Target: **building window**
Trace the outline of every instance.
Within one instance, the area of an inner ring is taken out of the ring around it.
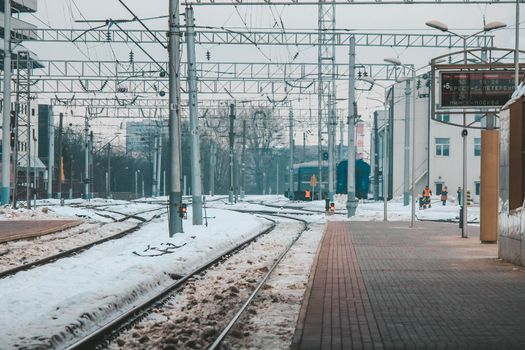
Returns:
[[[474,138],[474,155],[476,156],[480,156],[481,154],[481,139],[479,138]]]
[[[436,195],[441,195],[443,188],[443,183],[436,183]]]
[[[450,115],[448,114],[438,114],[436,118],[439,121],[448,123],[449,121],[450,123]]]
[[[436,156],[449,156],[450,139],[448,138],[437,138],[435,139],[436,149]]]
[[[486,115],[483,115],[478,114],[474,115],[474,120],[475,122],[479,122],[481,127],[484,128],[486,127],[486,122],[487,120]]]
[[[479,196],[480,194],[480,183],[481,182],[477,181],[475,183],[475,195]]]

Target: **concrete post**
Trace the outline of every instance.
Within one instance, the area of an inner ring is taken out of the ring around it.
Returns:
[[[107,198],[110,199],[112,198],[111,191],[111,145],[112,144],[108,143],[107,147]]]
[[[64,117],[63,113],[59,113],[59,128],[58,133],[59,131],[58,140],[58,156],[59,160],[58,173],[58,184],[57,199],[61,200],[62,198],[62,170],[64,165],[63,162],[63,117]],[[63,203],[62,200],[61,203]]]
[[[346,205],[347,211],[347,217],[351,217],[355,215],[357,204],[355,193],[355,119],[357,116],[357,105],[355,99],[355,37],[350,37],[349,56],[349,68],[348,91],[348,149],[347,162],[348,160],[347,169],[347,201]]]
[[[152,188],[151,186],[152,197],[156,197],[158,194],[158,174],[157,170],[158,154],[158,138],[156,134],[153,138],[153,143],[152,172]]]
[[[162,170],[162,140],[161,133],[159,133],[158,140],[157,161],[157,196],[161,196],[161,184],[162,176],[161,178]]]
[[[54,163],[55,141],[54,116],[52,113],[49,115],[48,126],[48,179],[47,198],[50,199],[52,198],[53,181],[54,171]]]
[[[406,80],[405,95],[405,109],[404,132],[404,163],[403,180],[403,202],[404,206],[409,205],[409,195],[410,197],[409,188],[409,170],[410,148],[410,104],[411,84],[410,80]]]
[[[244,199],[245,195],[245,159],[246,139],[246,120],[243,120],[243,139],[242,143],[241,162],[241,183],[240,196],[241,200]]]
[[[188,71],[189,101],[190,122],[191,142],[191,163],[192,211],[193,225],[203,225],[203,211],[202,184],[200,162],[200,143],[198,121],[197,83],[196,68],[195,43],[195,37],[194,14],[193,9],[190,5],[185,11],[186,17],[186,37],[187,49]]]
[[[168,31],[169,44],[169,135],[169,236],[172,237],[177,233],[183,231],[182,219],[179,214],[179,209],[182,204],[181,181],[181,144],[180,121],[180,72],[181,60],[180,55],[179,0],[169,0],[169,33]],[[144,185],[143,187],[143,197],[144,195]]]
[[[215,176],[216,156],[216,145],[213,143],[211,143],[210,148],[211,148],[210,153],[211,153],[210,162],[210,196],[214,196],[215,192]]]
[[[4,88],[3,95],[3,109],[2,132],[2,138],[5,142],[2,142],[2,165],[1,169],[2,173],[1,184],[1,204],[4,205],[9,204],[10,191],[11,147],[9,142],[11,129],[10,121],[11,113],[11,77],[12,73],[11,66],[11,41],[10,37],[11,29],[11,1],[4,1],[4,48],[3,53],[4,71],[3,84]]]
[[[229,200],[229,204],[233,204],[234,188],[234,156],[233,152],[234,148],[234,139],[235,135],[234,131],[235,109],[235,105],[231,103],[230,108],[230,114],[229,118],[230,122],[229,143],[229,163],[230,173]]]
[[[89,186],[90,179],[89,172],[89,163],[90,143],[89,128],[88,119],[86,115],[85,119],[84,138],[85,136],[84,145],[84,193],[85,199],[90,199]],[[53,171],[49,175],[50,177]],[[49,192],[49,185],[48,190]],[[48,179],[49,182],[49,176]],[[50,151],[51,153],[51,148]]]
[[[290,107],[289,116],[289,166],[288,193],[288,198],[291,200],[295,199],[294,198],[294,193],[293,176],[294,154],[294,141],[293,132],[294,134],[293,127],[293,112],[291,108]]]

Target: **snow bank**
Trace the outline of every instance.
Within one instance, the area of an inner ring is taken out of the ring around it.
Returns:
[[[1,295],[0,300],[0,348],[52,346],[56,347],[71,339],[71,331],[78,329],[84,331],[94,327],[96,323],[110,316],[114,310],[130,306],[141,296],[155,293],[172,282],[170,274],[182,275],[225,252],[239,242],[252,237],[269,225],[269,221],[250,215],[215,209],[208,209],[208,216],[215,217],[209,221],[209,227],[191,225],[191,220],[185,221],[185,233],[178,234],[173,238],[168,238],[166,218],[155,220],[129,236],[97,246],[77,256],[66,259],[0,280]],[[170,253],[163,255],[162,250]]]

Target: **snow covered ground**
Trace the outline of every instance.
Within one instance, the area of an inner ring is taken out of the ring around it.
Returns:
[[[76,256],[64,259],[0,280],[0,348],[29,347],[59,347],[70,340],[74,331],[80,333],[96,326],[97,322],[109,317],[120,309],[132,306],[140,296],[152,295],[172,282],[171,276],[182,275],[201,265],[268,227],[269,221],[251,215],[216,209],[210,209],[208,213],[212,217],[209,227],[188,225],[191,215],[185,226],[186,232],[173,238],[168,238],[166,216],[154,220],[129,236],[94,247]]]
[[[301,201],[291,201],[287,198],[281,195],[270,195],[268,196],[246,196],[245,202],[254,203],[259,203],[263,208],[265,203],[272,206],[281,206],[284,208],[293,208],[310,210],[315,211],[324,211],[326,202],[317,200],[309,202]],[[440,220],[451,221],[458,220],[460,207],[452,202],[448,202],[444,207],[437,196],[432,199],[432,207],[420,210],[417,204],[415,213],[417,220]],[[384,206],[383,202],[360,201],[357,208],[356,215],[349,220],[362,221],[378,221],[383,220],[383,210]],[[388,201],[388,220],[395,221],[409,221],[411,216],[411,205],[404,206],[401,199]],[[346,195],[336,195],[334,199],[336,207],[336,213],[346,214]],[[479,222],[479,206],[468,207],[468,218],[469,222]],[[343,219],[342,215],[338,215],[330,218],[337,219]],[[264,208],[268,211],[268,206]]]
[[[188,272],[228,250],[240,242],[252,237],[270,225],[264,214],[254,215],[236,212],[240,210],[270,211],[302,218],[318,226],[318,231],[298,243],[294,261],[285,264],[269,283],[271,287],[256,304],[261,310],[261,318],[251,316],[245,320],[247,329],[231,345],[235,347],[259,347],[264,339],[279,348],[288,342],[294,324],[291,320],[296,316],[313,256],[327,220],[346,220],[346,196],[338,195],[335,199],[337,215],[325,216],[324,201],[294,202],[282,196],[247,196],[244,201],[230,205],[225,196],[207,197],[209,226],[191,226],[191,205],[188,220],[184,222],[186,232],[172,238],[168,237],[166,215],[154,219],[162,210],[139,215],[153,220],[129,236],[94,247],[74,257],[62,259],[50,264],[0,280],[0,349],[19,347],[62,347],[73,339],[73,334],[87,332],[103,321],[136,304],[140,298],[152,295],[172,283],[173,279]],[[98,199],[89,201],[73,200],[62,207],[57,200],[39,201],[39,207],[35,211],[0,209],[0,220],[35,218],[80,218],[85,222],[80,226],[102,235],[103,227],[121,229],[137,220],[114,223],[126,215],[154,208],[163,208],[165,197],[130,202]],[[0,260],[0,264],[23,257],[24,252],[61,250],[67,247],[56,244],[53,248],[50,237],[27,242],[16,242],[10,247],[15,254]],[[415,209],[419,220],[456,220],[460,209],[450,203],[444,207],[436,201],[431,208],[424,210]],[[349,220],[372,221],[383,220],[383,202],[360,202],[355,216]],[[400,201],[390,201],[388,205],[389,221],[410,221],[410,206],[403,206]],[[279,246],[288,235],[281,234],[278,238],[271,238],[265,247]],[[469,208],[469,221],[479,221],[479,208]],[[191,314],[191,309],[196,307],[191,295],[186,295],[187,300],[194,305],[185,310]],[[281,224],[298,225],[292,221],[280,218]],[[139,340],[133,334],[127,344],[132,344]],[[212,297],[209,301],[213,305],[222,303]],[[248,268],[250,264],[241,262],[238,268]],[[206,282],[220,284],[218,277]],[[288,324],[286,329],[277,329],[284,323]],[[223,309],[216,309],[218,318]],[[185,336],[187,342],[195,338]]]

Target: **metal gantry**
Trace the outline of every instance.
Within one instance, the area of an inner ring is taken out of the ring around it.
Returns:
[[[322,1],[318,4],[318,42],[317,46],[318,50],[318,169],[320,189],[319,192],[319,199],[322,199],[323,166],[322,165],[324,156],[323,140],[325,134],[328,147],[328,195],[330,202],[333,202],[335,177],[335,156],[334,152],[335,132],[335,111],[334,113],[336,95],[335,76],[335,48],[336,44],[335,27],[336,23],[335,4],[335,0],[327,0],[326,2]]]
[[[13,126],[15,137],[14,141],[13,170],[14,177],[13,198],[13,208],[17,209],[18,201],[19,189],[25,188],[25,201],[20,201],[21,205],[30,208],[31,204],[32,185],[31,176],[31,98],[31,80],[32,60],[28,51],[19,51],[16,57],[16,89],[15,112],[15,125]]]
[[[61,43],[68,42],[95,43],[152,44],[158,44],[158,40],[167,42],[166,31],[162,30],[154,30],[128,29],[124,31],[116,29],[97,29],[93,30],[79,29],[59,29],[47,28],[31,29],[17,28],[14,32],[16,41],[31,41]],[[204,45],[221,45],[292,46],[307,46],[314,47],[323,43],[324,35],[317,31],[286,31],[250,30],[204,29],[207,27],[196,27],[196,43]],[[393,33],[372,33],[337,30],[333,28],[331,40],[335,46],[348,46],[351,36],[355,38],[356,46],[377,47],[388,47],[457,48],[463,48],[463,39],[447,34]],[[478,35],[467,40],[467,47],[469,48],[493,46],[493,35]],[[321,2],[324,9],[329,2]]]

